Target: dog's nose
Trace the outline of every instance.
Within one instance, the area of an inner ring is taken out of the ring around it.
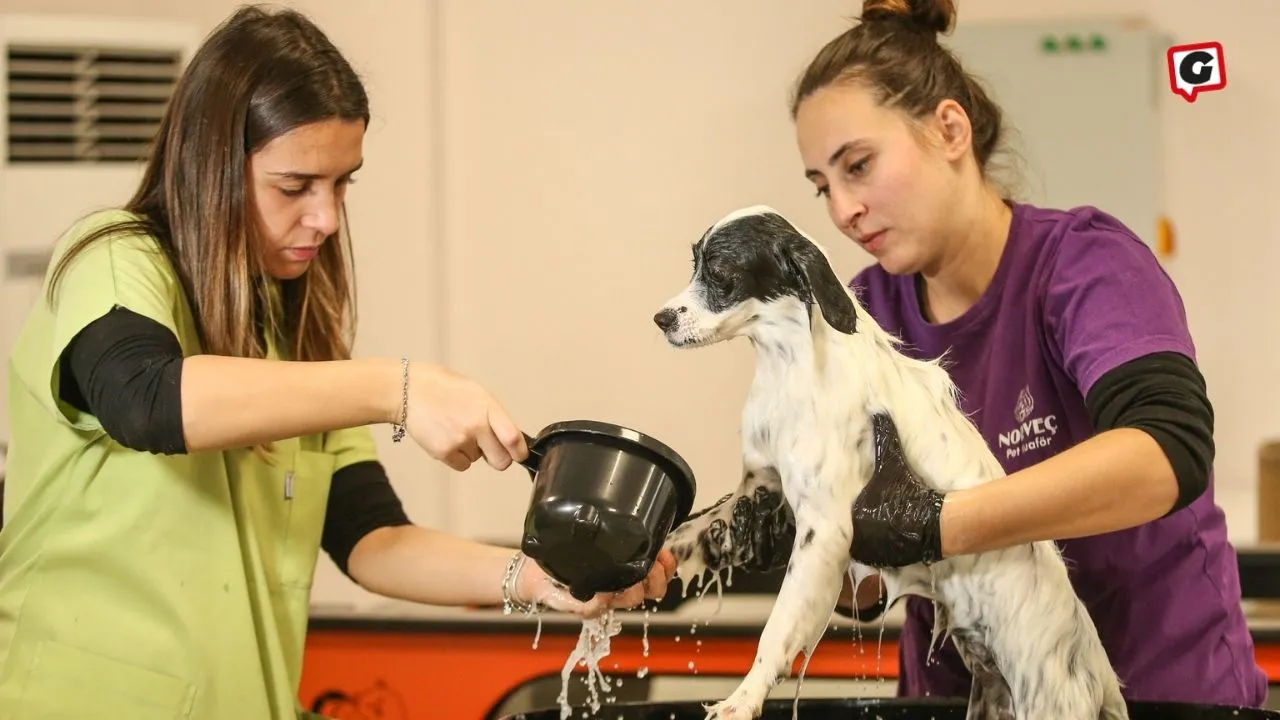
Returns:
[[[656,324],[662,331],[666,332],[672,329],[677,322],[677,312],[669,308],[665,308],[655,314],[653,319]]]

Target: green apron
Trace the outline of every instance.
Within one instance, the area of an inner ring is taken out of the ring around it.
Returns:
[[[96,419],[58,401],[60,353],[79,330],[117,304],[161,322],[177,335],[187,356],[201,352],[190,310],[169,263],[151,238],[131,237],[100,241],[81,254],[63,277],[55,310],[38,301],[21,333],[9,362],[12,437],[7,458],[3,528],[0,532],[0,717],[9,720],[115,717],[142,720],[278,719],[305,716],[297,699],[311,587],[332,473],[347,464],[377,458],[367,427],[277,442],[270,461],[248,449],[166,456],[128,450],[108,438]],[[72,238],[93,223],[126,216],[119,212],[98,214],[67,235]]]

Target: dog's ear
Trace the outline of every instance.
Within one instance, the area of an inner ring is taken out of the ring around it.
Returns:
[[[856,332],[857,319],[854,303],[823,253],[806,239],[798,239],[790,243],[783,251],[784,260],[800,283],[801,299],[808,305],[811,313],[813,304],[817,304],[826,322],[834,329],[845,334],[852,334]]]

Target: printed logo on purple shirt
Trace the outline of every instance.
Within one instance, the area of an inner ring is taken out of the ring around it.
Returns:
[[[1012,460],[1036,451],[1049,451],[1058,432],[1058,414],[1051,412],[1036,414],[1036,404],[1029,385],[1025,385],[1019,393],[1012,413],[1013,423],[998,431],[997,440],[997,453],[1003,453],[1003,460]]]

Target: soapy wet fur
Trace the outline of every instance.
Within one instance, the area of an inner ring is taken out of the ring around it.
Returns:
[[[849,569],[857,582],[879,571],[892,602],[912,593],[935,601],[934,642],[949,636],[974,677],[967,718],[971,720],[1120,720],[1128,717],[1118,682],[1087,611],[1074,592],[1056,545],[1048,542],[878,571],[850,560],[851,543],[875,538],[853,538],[853,509],[861,491],[874,480],[881,497],[908,492],[914,482],[944,493],[999,478],[1004,472],[975,427],[958,406],[955,387],[940,363],[914,360],[897,351],[897,340],[879,327],[835,275],[823,249],[770,207],[756,206],[731,213],[711,227],[695,245],[692,282],[654,316],[672,346],[697,348],[737,337],[748,337],[756,352],[756,371],[743,411],[743,477],[738,489],[674,529],[666,543],[679,560],[678,573],[688,590],[692,583],[752,563],[776,568],[783,562],[779,541],[791,540],[786,575],[762,633],[751,669],[727,698],[708,707],[708,718],[756,718],[766,698],[799,653],[811,654],[826,627]],[[769,530],[743,526],[746,519],[772,523]],[[739,507],[766,508],[769,512],[742,513]],[[862,512],[878,511],[864,499]]]

